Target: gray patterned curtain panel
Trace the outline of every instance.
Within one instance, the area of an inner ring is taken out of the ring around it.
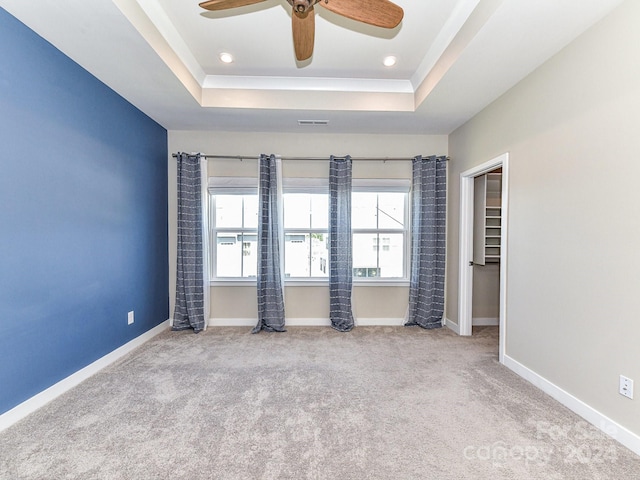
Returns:
[[[261,155],[259,162],[259,199],[258,252],[257,292],[258,310],[258,323],[251,333],[257,333],[263,330],[275,332],[285,332],[285,318],[283,286],[281,263],[281,235],[282,219],[280,213],[281,204],[278,191],[281,187],[281,178],[279,172],[279,160],[273,155]]]
[[[338,331],[347,332],[353,329],[354,325],[351,300],[353,275],[352,266],[351,202],[352,178],[352,157],[338,158],[331,156],[330,163],[329,190],[330,190],[329,255],[330,318],[332,327]]]
[[[446,157],[432,157],[424,158],[419,156],[413,159],[413,171],[411,200],[412,204],[411,243],[411,272],[409,305],[406,326],[418,326],[428,329],[441,327],[444,310],[444,299],[446,203]]]
[[[177,153],[177,176],[178,202],[177,209],[178,221],[177,244],[177,268],[176,297],[172,330],[192,329],[197,334],[205,328],[204,307],[204,298],[202,225],[201,178],[200,155],[190,155],[183,153]]]

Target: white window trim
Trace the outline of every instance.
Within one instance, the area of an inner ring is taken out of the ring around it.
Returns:
[[[410,179],[376,179],[354,178],[352,182],[352,192],[369,192],[374,193],[397,192],[406,193],[405,200],[405,228],[400,230],[382,229],[353,229],[352,233],[404,233],[404,277],[390,278],[371,278],[353,277],[353,286],[392,287],[399,287],[410,286],[410,238],[411,234],[410,225],[411,214],[410,209]],[[258,194],[258,177],[239,177],[208,177],[208,192],[210,196],[230,194],[245,195]],[[215,220],[212,216],[209,221],[210,225],[210,255],[212,260],[208,268],[209,272],[210,286],[255,286],[257,279],[253,277],[216,277],[212,268],[215,264],[217,252],[214,243],[217,237],[216,233],[226,229],[216,229]],[[289,193],[328,194],[329,189],[328,178],[312,177],[283,177],[283,194]],[[285,286],[308,287],[328,286],[328,277],[290,277],[285,279]],[[215,198],[211,210],[211,214],[215,214]],[[228,229],[234,231],[246,231],[242,229]]]
[[[410,279],[379,279],[353,278],[353,286],[382,287],[406,287],[410,286]],[[285,287],[329,287],[328,278],[322,278],[316,277],[307,279],[301,278],[285,278]],[[209,285],[217,287],[231,287],[236,286],[240,287],[244,286],[248,287],[252,287],[256,286],[256,278],[233,278],[231,279],[210,279]]]
[[[404,237],[403,277],[370,278],[354,277],[353,282],[359,285],[372,285],[383,286],[384,284],[395,285],[409,285],[410,281],[410,253],[411,222],[410,199],[410,187],[411,181],[408,179],[353,179],[352,184],[352,193],[366,192],[377,193],[386,193],[390,192],[405,193],[404,204],[404,229],[358,229],[352,228],[352,234],[361,233],[378,233],[376,234],[388,233],[392,234],[403,233]]]
[[[227,195],[231,194],[246,195],[250,195],[257,194],[257,187],[249,192],[244,185],[234,189],[232,182],[227,183],[229,186],[222,189],[216,187],[212,188],[212,179],[223,178],[223,177],[210,177],[208,190],[209,196],[208,200],[210,209],[209,218],[209,229],[210,233],[209,238],[210,247],[209,252],[210,259],[208,267],[210,285],[220,285],[224,283],[234,284],[243,283],[256,285],[256,277],[216,277],[214,270],[217,260],[217,242],[218,234],[227,232],[232,233],[248,233],[257,235],[258,229],[248,228],[243,227],[237,228],[228,228],[230,227],[217,228],[215,220],[216,208],[216,200],[215,195]],[[224,177],[226,179],[238,179],[241,177]],[[253,178],[254,182],[257,182],[257,178]]]

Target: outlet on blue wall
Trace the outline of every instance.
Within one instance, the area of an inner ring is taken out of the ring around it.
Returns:
[[[0,10],[0,414],[8,410],[168,319],[167,131],[6,12]],[[135,323],[127,326],[127,312],[135,309]]]

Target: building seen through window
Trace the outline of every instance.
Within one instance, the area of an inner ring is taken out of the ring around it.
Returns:
[[[406,278],[407,222],[407,192],[353,192],[352,197],[353,275],[355,279],[397,279]],[[326,279],[329,274],[329,199],[327,193],[283,193],[284,228],[284,274],[287,279]],[[251,278],[257,275],[257,250],[258,196],[243,194],[211,195],[212,244],[216,246],[212,256],[212,278],[221,279]]]

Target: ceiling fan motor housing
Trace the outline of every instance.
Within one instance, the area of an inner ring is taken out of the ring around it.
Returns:
[[[316,3],[320,0],[287,0],[292,6],[295,12],[299,14],[302,14],[306,12]]]

